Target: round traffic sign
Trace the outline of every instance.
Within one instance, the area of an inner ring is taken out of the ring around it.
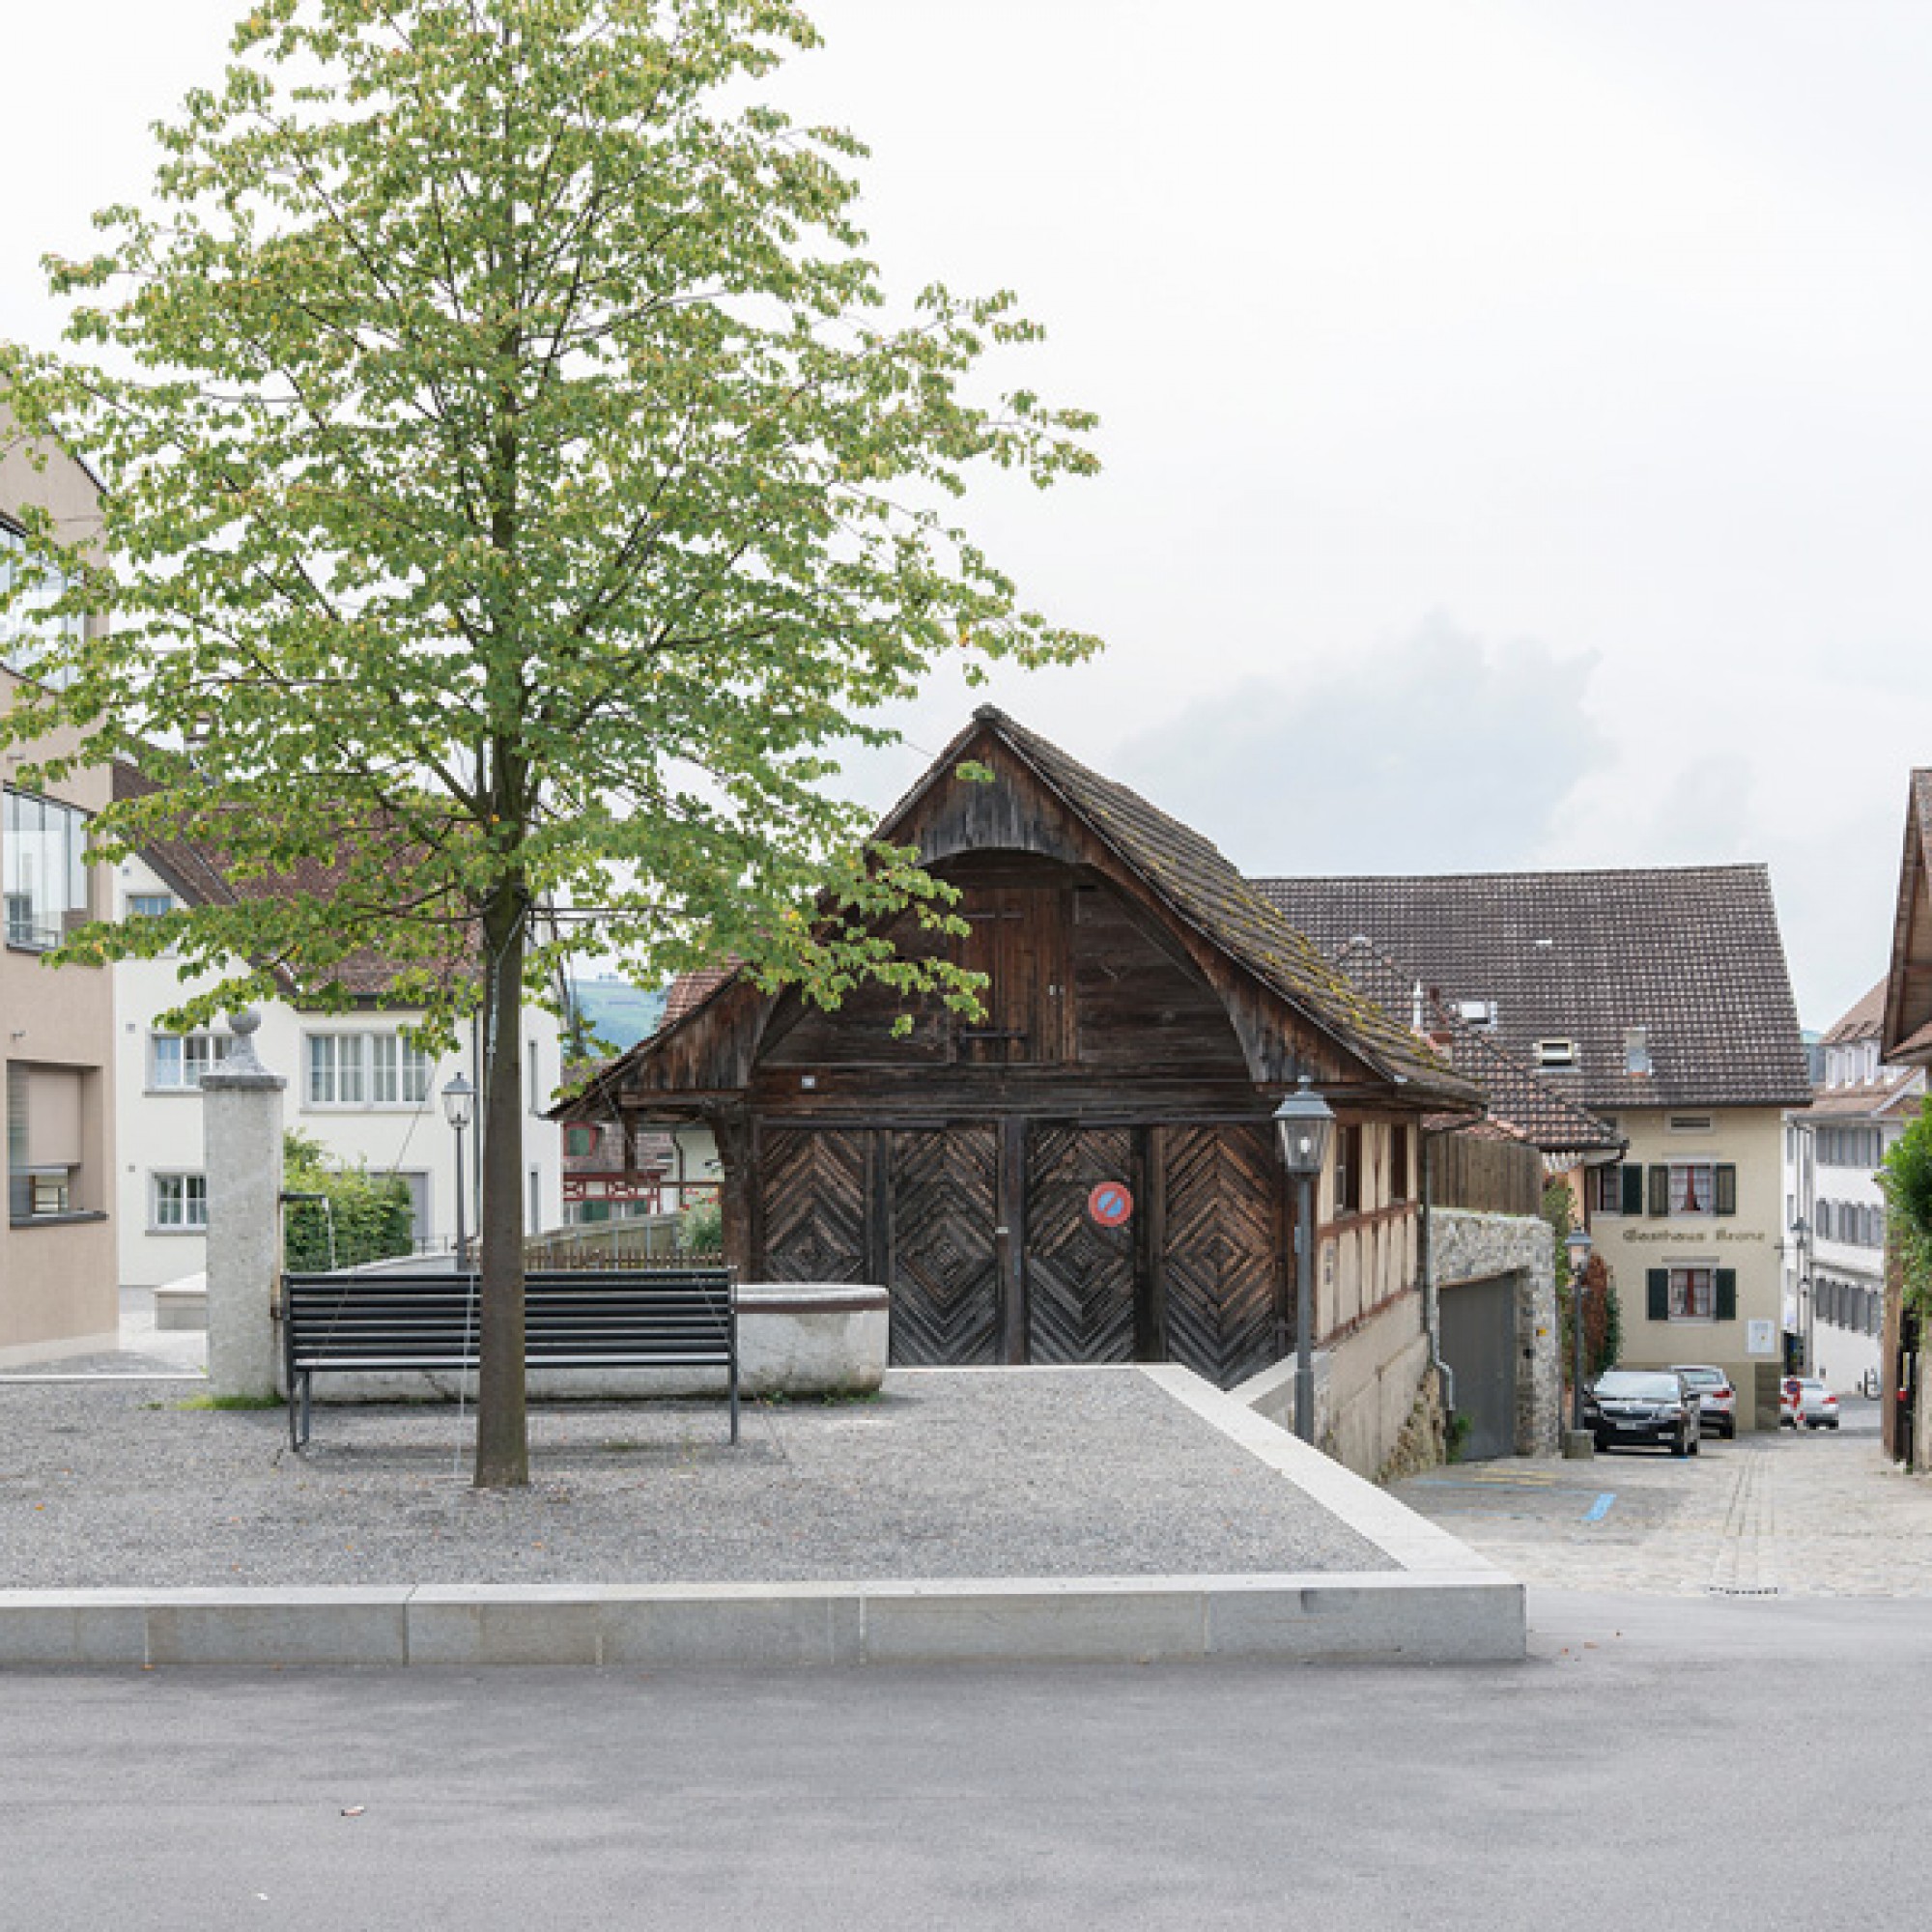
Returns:
[[[1122,1182],[1107,1181],[1095,1185],[1089,1196],[1088,1210],[1090,1217],[1096,1225],[1107,1228],[1122,1226],[1130,1217],[1133,1210],[1133,1198],[1130,1190]]]

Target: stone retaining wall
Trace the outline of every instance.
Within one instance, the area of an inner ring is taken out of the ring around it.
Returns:
[[[1552,1229],[1540,1217],[1436,1208],[1431,1214],[1431,1267],[1436,1287],[1504,1276],[1515,1282],[1518,1351],[1516,1453],[1539,1456],[1555,1455],[1560,1447],[1562,1375]]]

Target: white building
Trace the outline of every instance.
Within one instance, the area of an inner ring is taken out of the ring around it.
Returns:
[[[404,1037],[419,1010],[388,1005],[374,988],[346,1012],[327,1013],[277,1001],[264,1006],[255,1046],[265,1064],[287,1079],[285,1124],[320,1141],[333,1158],[405,1179],[414,1202],[414,1237],[426,1249],[450,1245],[456,1225],[457,1147],[440,1100],[440,1088],[461,1068],[474,1086],[481,1085],[473,1051],[431,1062]],[[199,1079],[227,1053],[228,1034],[220,1027],[184,1037],[159,1029],[156,1019],[206,980],[183,985],[173,959],[125,960],[113,967],[118,1125],[117,1194],[120,1281],[126,1286],[156,1287],[203,1271],[206,1198]],[[555,1097],[562,1074],[559,1031],[554,1017],[532,1006],[525,1010],[525,1225],[532,1233],[562,1225],[561,1141],[558,1126],[541,1117]],[[114,916],[159,914],[215,889],[176,846],[116,868]],[[475,1232],[474,1130],[464,1136],[467,1226]]]
[[[1879,1044],[1886,982],[1882,981],[1824,1036],[1816,1094],[1810,1109],[1786,1116],[1786,1233],[1782,1248],[1788,1324],[1802,1338],[1806,1366],[1840,1393],[1879,1384],[1884,1298],[1886,1224],[1884,1197],[1875,1174],[1887,1151],[1916,1117],[1927,1081],[1924,1067],[1891,1067],[1881,1061]]]

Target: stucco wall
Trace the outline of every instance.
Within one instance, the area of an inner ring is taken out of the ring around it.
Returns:
[[[1416,1403],[1429,1359],[1419,1293],[1402,1295],[1370,1318],[1339,1343],[1314,1351],[1315,1440],[1321,1449],[1358,1474],[1373,1478],[1389,1463]],[[1294,1430],[1295,1361],[1292,1357],[1231,1390],[1233,1397],[1286,1431]]]
[[[203,1168],[202,1096],[194,1090],[157,1092],[151,1088],[150,1037],[155,1017],[192,991],[177,980],[174,961],[123,961],[113,969],[121,1149],[117,1166],[120,1280],[129,1286],[156,1286],[203,1271],[207,1240],[199,1232],[156,1232],[153,1225],[153,1177],[157,1173],[200,1173]],[[303,1037],[310,1033],[393,1031],[412,1016],[405,1009],[316,1014],[278,1002],[263,1004],[255,1049],[265,1065],[287,1080],[286,1125],[319,1139],[336,1158],[376,1171],[427,1175],[429,1234],[445,1241],[454,1234],[456,1145],[437,1096],[460,1065],[474,1086],[479,1080],[468,1049],[436,1065],[427,1104],[376,1107],[310,1107],[305,1096]],[[536,1171],[540,1228],[561,1226],[561,1132],[539,1113],[552,1103],[562,1073],[559,1040],[554,1017],[531,1007],[525,1011],[526,1083],[528,1046],[536,1045],[539,1092],[525,1095],[523,1213],[529,1221],[529,1172]],[[137,860],[120,867],[115,886],[117,911],[130,895],[167,892],[167,885]],[[471,1233],[475,1220],[473,1174],[466,1199]],[[473,1158],[474,1135],[465,1135],[466,1164]]]
[[[76,1071],[81,1081],[80,1163],[71,1182],[77,1218],[20,1225],[0,1219],[0,1366],[95,1350],[114,1339],[118,1329],[114,1247],[115,1095],[108,1068],[114,1039],[111,977],[105,970],[78,967],[48,968],[40,952],[0,945],[0,1011],[5,1011],[5,1061]],[[80,466],[55,453],[42,471],[9,442],[4,410],[0,410],[0,514],[33,501],[50,510],[70,537],[86,538],[99,525],[97,489]],[[110,799],[106,769],[93,766],[43,788],[46,795],[89,812],[99,811]],[[76,735],[64,732],[31,748],[31,755],[61,754],[77,748]],[[91,909],[105,911],[110,896],[104,867],[90,873]],[[9,751],[0,760],[0,772],[10,789],[28,752]],[[11,704],[22,681],[0,668],[0,704]]]
[[[1626,1216],[1593,1208],[1589,1219],[1598,1249],[1612,1268],[1622,1318],[1624,1365],[1638,1368],[1707,1362],[1725,1370],[1738,1391],[1740,1427],[1776,1427],[1776,1406],[1765,1415],[1754,1399],[1757,1362],[1778,1358],[1783,1313],[1778,1243],[1783,1234],[1783,1133],[1781,1113],[1770,1108],[1689,1108],[1622,1112],[1616,1120],[1631,1145],[1625,1160],[1645,1165],[1700,1160],[1733,1164],[1737,1170],[1737,1213],[1733,1216]],[[1651,1268],[1699,1265],[1732,1267],[1737,1273],[1737,1319],[1654,1321],[1648,1318],[1646,1275]],[[1671,1114],[1711,1119],[1708,1132],[1678,1132],[1667,1125]],[[1768,1324],[1770,1343],[1754,1352],[1747,1348],[1751,1321]]]

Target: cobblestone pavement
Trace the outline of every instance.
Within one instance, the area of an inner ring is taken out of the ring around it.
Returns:
[[[1528,1583],[1567,1589],[1690,1596],[1932,1597],[1932,1482],[1899,1472],[1880,1453],[1876,1406],[1853,1399],[1839,1432],[1756,1434],[1730,1442],[1707,1438],[1697,1458],[1681,1462],[1658,1452],[1621,1452],[1583,1462],[1527,1458],[1454,1466],[1394,1486],[1396,1495]]]

